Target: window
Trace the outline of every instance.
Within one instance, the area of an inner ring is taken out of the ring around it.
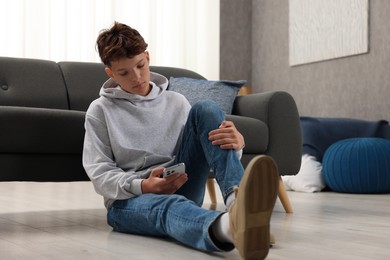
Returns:
[[[0,56],[46,59],[57,61],[84,61],[101,62],[95,49],[95,40],[100,31],[111,26],[114,21],[125,23],[139,31],[144,37],[149,46],[152,65],[181,67],[193,70],[210,79],[219,79],[219,0],[81,0],[0,0],[0,31],[2,35],[0,43]]]

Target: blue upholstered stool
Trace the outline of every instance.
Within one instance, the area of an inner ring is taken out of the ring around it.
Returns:
[[[326,184],[333,191],[349,193],[390,193],[390,140],[379,138],[351,138],[339,141],[331,145],[325,152],[323,160],[323,176]]]

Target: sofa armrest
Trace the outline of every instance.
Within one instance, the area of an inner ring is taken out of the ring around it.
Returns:
[[[274,92],[257,93],[244,96],[238,96],[235,101],[233,111],[233,115],[238,115],[255,118],[261,120],[268,126],[269,132],[269,142],[266,154],[274,158],[278,166],[280,175],[292,175],[297,174],[300,168],[301,162],[302,139],[299,115],[296,104],[293,98],[289,93],[282,91],[272,91]]]

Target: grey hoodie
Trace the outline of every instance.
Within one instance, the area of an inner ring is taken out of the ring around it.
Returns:
[[[187,119],[190,108],[190,104],[183,95],[172,91],[167,91],[168,81],[164,76],[151,72],[151,80],[152,90],[146,97],[128,93],[122,90],[114,80],[110,79],[104,83],[101,89],[99,98],[92,102],[86,113],[85,129],[86,129],[83,154],[83,165],[95,188],[96,192],[104,197],[106,208],[110,206],[113,201],[127,199],[142,194],[141,181],[149,176],[152,167],[172,165],[176,153],[180,145],[182,132]]]

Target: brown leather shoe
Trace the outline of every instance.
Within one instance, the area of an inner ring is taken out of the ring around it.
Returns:
[[[277,167],[274,161],[271,157],[264,155],[260,155],[252,159],[248,165],[245,171],[238,190],[237,196],[229,211],[230,217],[230,224],[233,238],[233,242],[236,248],[243,259],[264,259],[268,254],[270,246],[270,220],[277,196],[279,177]]]

